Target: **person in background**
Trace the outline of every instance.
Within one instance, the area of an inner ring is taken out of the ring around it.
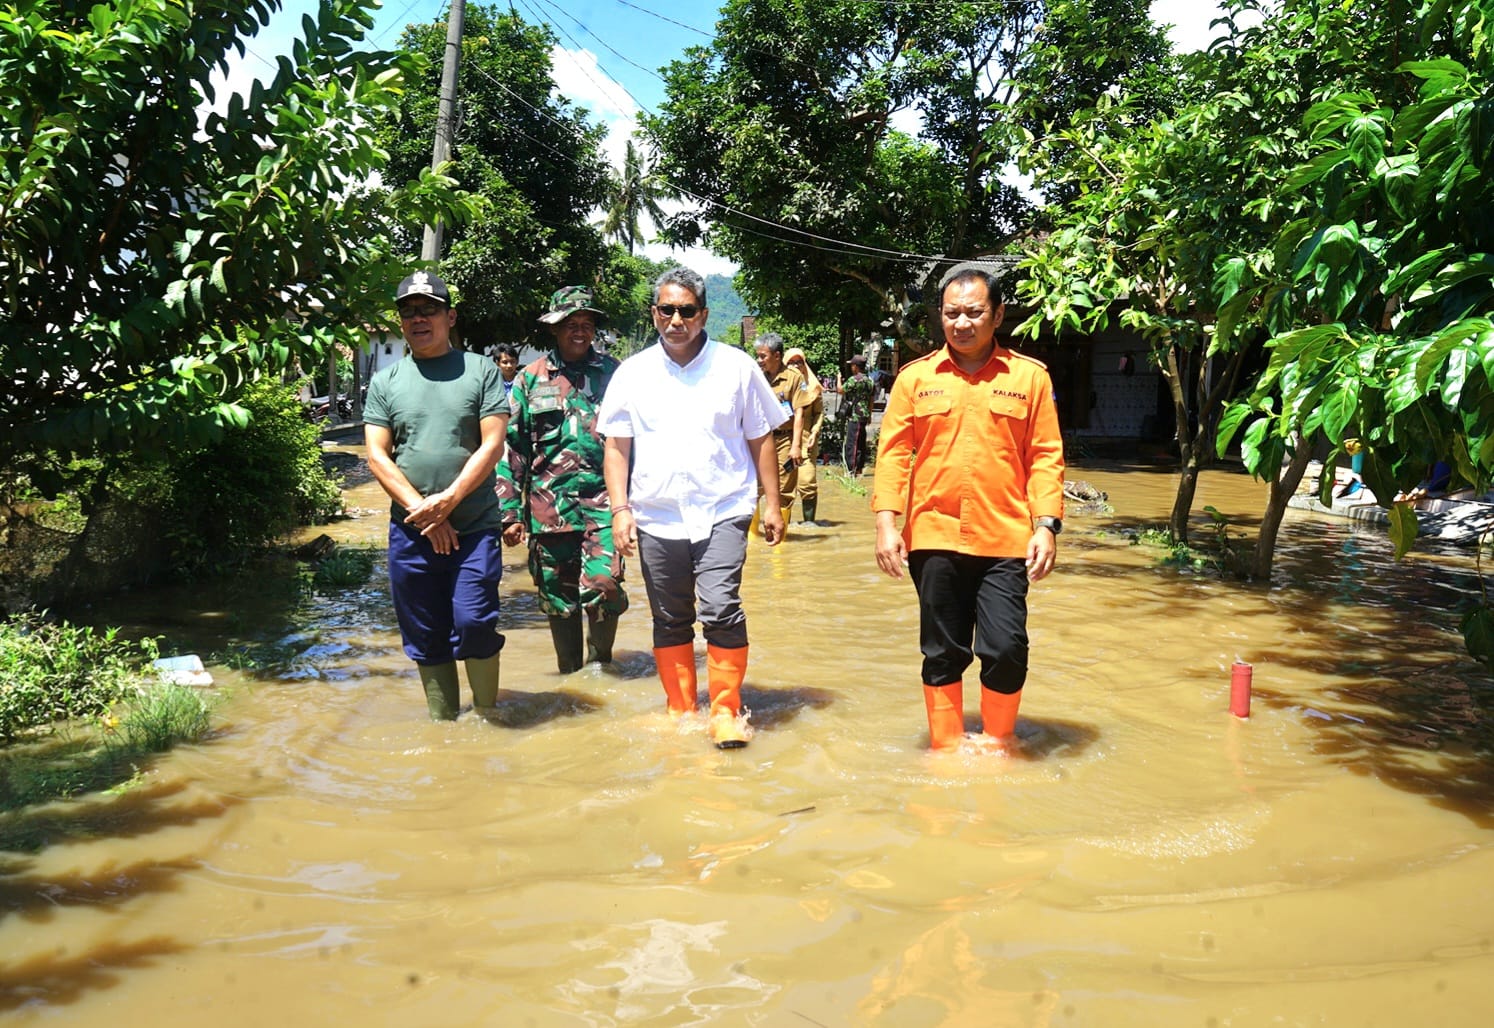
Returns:
[[[847,473],[854,476],[862,475],[866,464],[867,430],[870,422],[875,385],[866,372],[867,360],[865,356],[857,354],[849,359],[850,378],[844,379],[841,390],[841,414],[844,424],[845,449],[843,455]]]
[[[620,615],[629,607],[623,585],[623,562],[615,547],[603,471],[603,441],[596,428],[597,411],[619,362],[593,348],[602,311],[592,306],[592,293],[581,285],[555,291],[547,312],[539,318],[555,341],[552,349],[516,375],[510,396],[513,411],[507,434],[508,459],[499,468],[498,491],[503,507],[503,541],[511,547],[529,539],[529,568],[550,627],[559,672],[572,673],[587,663],[610,663]]]
[[[786,418],[774,434],[781,512],[784,523],[788,523],[798,485],[799,469],[803,456],[804,413],[810,401],[803,388],[805,382],[799,372],[785,363],[783,338],[778,333],[768,332],[757,337],[754,344],[757,361]]]
[[[808,363],[802,350],[796,347],[787,350],[784,356],[785,363],[802,377],[800,393],[809,398],[809,402],[798,406],[802,413],[801,458],[797,467],[797,482],[795,494],[800,501],[803,523],[813,526],[817,524],[817,502],[818,498],[817,467],[824,416],[823,387]]]
[[[1027,597],[1029,583],[1045,578],[1055,565],[1056,537],[1062,529],[1064,457],[1051,380],[1044,365],[1001,346],[994,337],[1005,313],[998,277],[988,265],[966,264],[954,266],[940,284],[940,316],[945,346],[905,366],[896,378],[882,419],[872,501],[876,522],[876,562],[887,575],[901,579],[907,566],[918,596],[923,689],[932,748],[954,748],[964,739],[962,672],[979,656],[983,733],[1005,746],[1011,741],[1028,668]]]
[[[505,393],[511,393],[514,381],[520,369],[518,349],[509,344],[499,344],[494,351],[497,364],[502,377]]]
[[[623,360],[604,397],[597,425],[605,440],[604,468],[618,550],[625,556],[638,555],[652,615],[654,653],[669,712],[678,715],[695,710],[697,685],[693,628],[698,615],[706,641],[711,738],[720,749],[745,746],[751,733],[741,712],[740,690],[748,663],[747,619],[739,596],[750,526],[760,482],[767,501],[761,518],[766,542],[775,546],[784,535],[772,433],[787,417],[763,376],[744,353],[706,337],[706,287],[700,275],[686,268],[673,268],[657,279],[651,311],[660,342]]]
[[[409,354],[372,377],[363,413],[369,470],[392,500],[387,559],[392,597],[406,655],[416,663],[432,719],[456,719],[461,696],[455,660],[464,660],[475,711],[490,717],[496,704],[503,637],[497,630],[502,563],[499,549],[500,513],[494,469],[502,454],[510,407],[496,365],[484,356],[459,350],[451,342],[457,319],[446,284],[433,273],[418,271],[401,281],[394,294]]]

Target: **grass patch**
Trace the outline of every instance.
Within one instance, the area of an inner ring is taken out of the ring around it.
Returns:
[[[1203,511],[1210,516],[1213,534],[1207,545],[1195,545],[1176,540],[1166,527],[1143,528],[1131,535],[1131,544],[1165,550],[1165,555],[1158,561],[1162,565],[1197,571],[1210,571],[1222,575],[1242,575],[1247,565],[1247,558],[1240,544],[1230,537],[1227,517],[1212,506],[1206,506]]]
[[[92,728],[62,733],[29,743],[17,744],[0,751],[0,811],[10,811],[88,793],[120,788],[138,777],[137,756],[127,753],[122,747],[110,744]],[[0,832],[0,850],[13,848]]]
[[[854,495],[863,496],[867,494],[867,489],[863,483],[856,478],[846,473],[844,469],[839,469],[832,466],[826,466],[823,470],[823,475]]]
[[[1164,551],[1164,555],[1157,560],[1160,565],[1195,570],[1203,570],[1214,566],[1214,557],[1208,553],[1195,548],[1184,542],[1176,541],[1166,528],[1148,528],[1137,531],[1131,538],[1131,545],[1147,547]]]
[[[0,622],[0,801],[0,811],[10,811],[91,792],[123,788],[137,779],[152,757],[181,742],[197,742],[207,735],[218,696],[162,680],[149,665],[160,652],[154,639],[132,644],[120,639],[116,628],[103,631],[47,620],[40,614],[29,614]],[[0,824],[0,849],[9,848],[4,827]]]
[[[350,548],[337,550],[318,561],[312,576],[313,585],[317,590],[345,589],[363,585],[371,576],[378,557],[377,551],[371,548]]]
[[[147,690],[139,700],[132,704],[118,726],[118,734],[122,742],[115,743],[131,754],[159,753],[166,751],[179,742],[197,742],[206,736],[211,726],[211,712],[219,699],[188,686],[172,683],[166,683]]]
[[[152,638],[133,645],[119,639],[117,627],[98,633],[93,628],[46,620],[45,615],[35,612],[0,621],[0,742],[8,743],[31,731],[54,723],[104,714],[115,703],[139,692],[146,680],[139,668],[158,657],[158,645]]]
[[[125,789],[137,782],[152,758],[180,743],[201,741],[211,731],[211,715],[220,698],[174,682],[148,685],[140,694],[113,714],[86,721],[72,722],[57,731],[0,748],[0,811],[9,811],[93,792]],[[0,830],[0,850],[10,848]]]

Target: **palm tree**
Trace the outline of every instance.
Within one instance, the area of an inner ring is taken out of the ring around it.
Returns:
[[[665,215],[659,200],[671,197],[673,192],[662,178],[654,173],[652,164],[630,139],[626,143],[622,173],[613,173],[609,191],[609,201],[602,229],[604,236],[617,240],[626,246],[631,256],[641,237],[641,220],[645,215],[656,227],[664,222]]]

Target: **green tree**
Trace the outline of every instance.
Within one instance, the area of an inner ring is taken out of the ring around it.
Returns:
[[[607,259],[599,230],[587,221],[606,196],[608,171],[599,147],[606,130],[555,90],[550,53],[556,39],[547,27],[527,24],[516,12],[483,5],[467,5],[457,97],[458,125],[451,149],[450,175],[464,188],[486,199],[485,217],[445,231],[440,265],[449,282],[461,292],[463,338],[476,348],[526,339],[553,290],[567,284],[593,284]],[[445,20],[406,27],[400,47],[425,58],[423,75],[412,81],[396,106],[385,108],[371,119],[376,136],[391,155],[385,181],[404,182],[429,165],[439,105],[441,65],[446,43]],[[412,250],[419,249],[414,233],[403,241]]]
[[[1148,121],[1149,97],[1106,99],[1072,118],[1070,128],[1029,144],[1023,156],[1028,168],[1067,199],[1054,217],[1055,231],[1026,258],[1024,293],[1040,311],[1024,328],[1036,332],[1041,320],[1064,331],[1093,331],[1116,320],[1143,333],[1171,391],[1182,471],[1168,529],[1175,541],[1186,542],[1198,470],[1214,450],[1213,430],[1225,402],[1242,388],[1241,374],[1269,333],[1308,323],[1318,315],[1291,290],[1247,288],[1271,279],[1276,235],[1301,218],[1310,201],[1282,183],[1313,151],[1301,118],[1315,103],[1338,91],[1391,81],[1385,61],[1407,45],[1404,27],[1368,5],[1289,3],[1271,9],[1245,0],[1228,5],[1221,42],[1187,62],[1184,91],[1201,99]],[[1272,493],[1249,572],[1269,578],[1276,528],[1308,458],[1309,437],[1275,450],[1276,468],[1289,459],[1285,475],[1271,475]],[[1265,14],[1255,25],[1240,14]]]
[[[1110,111],[1136,125],[1162,120],[1172,113],[1182,99],[1181,63],[1174,55],[1164,30],[1150,19],[1151,0],[1059,0],[1048,3],[1029,57],[1018,73],[1019,96],[1015,104],[1016,121],[1034,138],[1056,137],[1050,160],[1062,161],[1063,144],[1057,135],[1071,128],[1109,94],[1126,96],[1125,108]],[[1048,204],[1061,206],[1075,198],[1082,186],[1074,179],[1049,175],[1045,197]]]
[[[633,254],[642,234],[641,221],[646,216],[655,227],[664,224],[667,219],[659,201],[672,195],[667,183],[654,172],[653,160],[630,139],[626,142],[623,169],[611,175],[602,232],[605,237],[622,242],[629,255]]]
[[[960,257],[997,248],[1023,224],[1028,207],[1015,190],[992,182],[992,152],[985,131],[1004,117],[1014,78],[1042,8],[1042,4],[896,0],[875,4],[838,0],[812,5],[793,0],[732,0],[724,5],[713,44],[692,50],[665,70],[667,101],[645,124],[664,173],[694,207],[671,221],[666,236],[686,245],[704,239],[743,266],[737,283],[752,306],[796,322],[827,321],[869,327],[888,322],[906,341],[920,340],[924,281],[937,270],[924,254]],[[915,140],[892,128],[896,113],[920,111],[928,138]]]
[[[1365,479],[1382,503],[1416,482],[1434,459],[1450,460],[1459,479],[1481,494],[1494,486],[1494,164],[1494,58],[1487,30],[1492,10],[1487,2],[1453,0],[1424,5],[1417,20],[1401,28],[1395,55],[1406,59],[1364,88],[1341,88],[1324,97],[1305,115],[1314,153],[1286,181],[1285,188],[1306,196],[1304,213],[1277,233],[1270,258],[1239,270],[1229,308],[1251,310],[1286,303],[1313,316],[1274,324],[1270,362],[1254,392],[1227,413],[1220,445],[1239,430],[1247,467],[1270,476],[1289,440],[1322,432],[1333,445],[1331,463],[1353,439],[1363,447]],[[1486,593],[1464,620],[1469,653],[1494,667],[1494,616]],[[1407,503],[1391,506],[1390,533],[1399,555],[1410,549],[1416,534],[1415,513]]]
[[[1183,123],[1199,126],[1194,112],[1187,123],[1169,120],[1128,127],[1126,117],[1112,117],[1112,104],[1107,100],[1056,138],[1062,145],[1029,152],[1026,166],[1045,184],[1074,195],[1053,217],[1054,229],[1030,250],[1021,262],[1017,299],[1034,312],[1016,331],[1034,336],[1047,325],[1059,334],[1100,332],[1117,322],[1143,336],[1170,392],[1182,474],[1168,524],[1173,540],[1185,543],[1197,479],[1210,447],[1209,423],[1229,394],[1245,351],[1231,351],[1224,372],[1212,381],[1206,377],[1208,352],[1204,326],[1210,312],[1206,290],[1221,240],[1209,231],[1210,215],[1226,204],[1226,196],[1201,194],[1198,175],[1210,155],[1195,135],[1184,135]]]
[[[652,297],[652,284],[667,266],[630,253],[615,244],[607,248],[605,261],[595,282],[594,299],[598,307],[608,313],[605,328],[617,336],[617,344],[610,352],[620,358],[641,348],[653,333],[653,324],[649,309]],[[553,344],[553,338],[537,328],[532,342],[542,348]]]
[[[382,170],[384,157],[366,124],[368,115],[391,104],[419,63],[413,56],[356,50],[371,19],[371,0],[327,0],[271,80],[202,119],[213,93],[209,78],[279,6],[267,0],[239,0],[94,6],[36,0],[0,8],[0,152],[0,276],[5,344],[0,350],[0,464],[13,484],[26,478],[52,496],[66,486],[70,455],[96,453],[111,457],[200,445],[246,425],[249,415],[235,398],[253,380],[319,364],[336,338],[353,338],[382,316],[398,262],[388,243],[389,230],[438,216],[458,223],[475,212],[444,180],[423,170],[378,201],[350,194],[347,187]]]
[[[833,385],[840,361],[839,333],[836,325],[823,323],[811,324],[791,323],[773,316],[764,316],[757,321],[757,330],[760,335],[765,332],[776,332],[784,338],[785,350],[796,347],[804,351],[807,362],[823,382]]]

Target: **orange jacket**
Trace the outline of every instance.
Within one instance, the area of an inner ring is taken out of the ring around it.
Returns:
[[[948,550],[978,556],[1026,558],[1036,516],[1062,516],[1064,464],[1062,442],[1050,376],[1042,363],[998,346],[986,364],[972,376],[958,370],[946,347],[904,366],[896,378],[881,422],[871,508],[905,514],[903,536],[909,550]]]

